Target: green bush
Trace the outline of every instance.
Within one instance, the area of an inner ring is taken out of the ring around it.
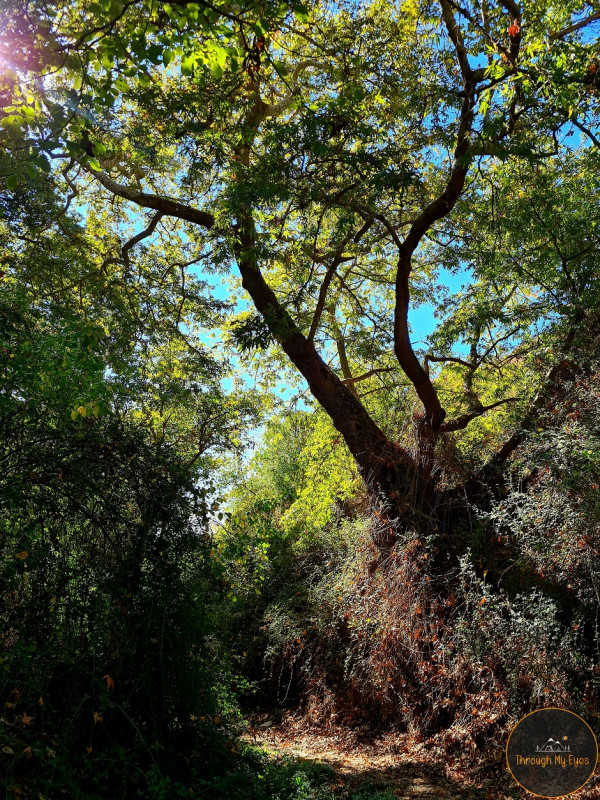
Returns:
[[[222,575],[211,556],[209,517],[214,491],[208,476],[210,455],[192,449],[211,447],[197,435],[189,446],[190,423],[210,429],[218,393],[208,373],[202,392],[195,367],[191,386],[183,371],[171,391],[152,397],[152,385],[168,354],[156,350],[149,370],[133,352],[118,375],[112,370],[109,350],[116,342],[100,334],[95,324],[74,310],[30,307],[27,293],[16,286],[5,293],[0,309],[2,391],[0,395],[0,577],[0,782],[8,796],[102,798],[179,796],[175,787],[231,758],[228,742],[239,718],[234,699],[235,679],[220,635],[223,590]],[[180,416],[168,414],[168,402],[176,403]],[[160,436],[154,420],[162,403]]]

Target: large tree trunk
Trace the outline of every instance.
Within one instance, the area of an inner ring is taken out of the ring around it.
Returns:
[[[354,392],[333,371],[320,356],[314,346],[300,330],[279,302],[252,258],[253,244],[253,232],[239,230],[239,245],[237,249],[237,260],[243,286],[289,358],[306,380],[312,394],[329,416],[333,424],[342,436],[355,460],[361,475],[373,499],[384,513],[385,522],[376,536],[378,546],[388,550],[395,542],[398,531],[415,524],[417,519],[431,513],[434,491],[429,468],[430,458],[415,461],[405,450],[386,436],[373,420]]]

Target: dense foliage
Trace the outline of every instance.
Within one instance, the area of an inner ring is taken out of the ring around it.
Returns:
[[[71,195],[81,203],[108,192],[115,214],[126,215],[135,206],[155,211],[147,226],[125,244],[115,241],[106,254],[117,267],[140,241],[159,230],[209,269],[228,274],[235,267],[256,311],[244,310],[229,332],[242,349],[277,347],[260,361],[268,367],[283,356],[300,372],[346,442],[371,490],[395,511],[435,513],[441,498],[435,448],[483,417],[492,425],[506,413],[513,427],[529,428],[536,387],[545,392],[544,366],[560,363],[573,345],[574,330],[594,301],[588,254],[594,250],[595,227],[570,226],[567,243],[544,200],[549,190],[555,209],[567,194],[561,172],[569,173],[569,192],[584,198],[596,169],[596,17],[578,4],[501,3],[457,5],[449,2],[319,6],[235,7],[189,3],[156,6],[140,2],[59,6],[60,15],[44,4],[7,9],[4,132],[8,149],[21,156],[7,179],[10,187],[56,164]],[[467,302],[448,298],[444,326],[421,353],[412,346],[409,322],[411,300],[439,298],[440,268],[474,271]],[[379,418],[375,395],[399,388],[410,396],[419,423],[416,453],[396,444],[398,422]],[[515,446],[507,437],[495,456],[504,460]],[[585,218],[584,202],[571,212]],[[533,252],[533,265],[521,263]]]
[[[600,486],[598,258],[599,246],[598,11],[591,3],[499,0],[424,0],[312,3],[128,0],[6,0],[0,11],[0,779],[7,797],[328,798],[340,795],[326,770],[275,764],[240,741],[240,704],[294,705],[326,726],[370,725],[400,730],[449,752],[499,745],[516,716],[544,704],[572,707],[597,727]],[[419,330],[424,312],[437,321],[427,336]]]
[[[220,718],[236,714],[231,703],[232,676],[218,637],[222,578],[209,557],[209,515],[217,499],[211,473],[218,452],[232,446],[253,408],[241,395],[235,401],[224,395],[217,380],[224,369],[199,345],[186,349],[170,329],[141,327],[144,284],[129,304],[121,286],[106,287],[102,301],[79,286],[75,294],[61,287],[64,275],[92,269],[83,230],[73,218],[62,217],[60,229],[50,225],[35,243],[31,219],[19,219],[20,206],[5,202],[4,252],[0,323],[2,329],[0,416],[2,472],[0,503],[2,591],[0,657],[2,782],[7,792],[52,794],[56,786],[78,797],[158,796],[170,780],[179,783],[193,772],[182,754],[196,741],[201,769],[208,770],[201,743],[219,738]],[[179,298],[181,321],[189,329],[219,312],[205,305],[182,309],[186,296]],[[46,198],[46,213],[52,213],[51,186],[39,185],[30,200],[32,210]],[[162,297],[178,290],[166,284]]]
[[[372,529],[386,523],[371,509],[364,491],[349,490],[343,483],[328,484],[326,475],[344,462],[330,438],[320,437],[318,458],[307,430],[304,412],[272,423],[250,473],[237,482],[233,512],[218,549],[239,598],[232,623],[248,675],[255,680],[264,700],[274,694],[283,705],[299,702],[317,726],[331,726],[378,721],[423,736],[447,749],[481,746],[501,733],[509,721],[545,704],[570,708],[598,723],[598,567],[597,442],[597,372],[575,379],[566,387],[560,416],[554,408],[547,413],[551,420],[524,447],[502,500],[471,507],[472,519],[461,527],[467,548],[456,564],[447,557],[447,543],[433,527],[427,536],[406,535],[385,569],[379,569]],[[305,463],[318,465],[324,480],[317,480],[312,502],[297,504],[307,482],[314,483]],[[437,567],[440,545],[445,550],[445,571]]]

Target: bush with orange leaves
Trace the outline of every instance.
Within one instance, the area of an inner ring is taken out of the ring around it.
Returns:
[[[525,712],[548,704],[576,708],[590,716],[584,700],[572,692],[590,673],[576,628],[560,624],[554,602],[537,590],[512,596],[486,583],[486,577],[478,576],[470,552],[463,556],[458,566],[441,577],[430,568],[432,543],[414,537],[398,544],[387,564],[374,571],[368,567],[376,556],[367,527],[355,526],[356,537],[342,555],[305,554],[303,568],[296,576],[303,589],[288,584],[287,603],[280,597],[264,611],[261,634],[270,687],[280,703],[297,702],[310,719],[311,726],[327,728],[364,722],[428,737],[447,750],[498,744],[509,726]]]

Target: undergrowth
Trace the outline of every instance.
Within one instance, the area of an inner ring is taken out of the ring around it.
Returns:
[[[291,478],[305,440],[295,441],[292,428],[283,454],[267,447],[261,456],[261,472],[238,491],[222,550],[223,565],[240,589],[232,628],[243,652],[244,670],[259,686],[258,698],[282,706],[300,706],[314,727],[329,728],[354,724],[395,728],[450,750],[498,746],[513,723],[530,710],[551,705],[570,708],[596,726],[598,681],[596,616],[599,579],[592,554],[600,547],[598,507],[591,490],[597,483],[597,443],[596,377],[578,383],[565,401],[577,409],[560,424],[531,437],[521,451],[528,479],[518,480],[520,465],[514,462],[503,499],[486,508],[472,507],[470,520],[459,520],[462,530],[426,530],[403,534],[384,564],[371,541],[378,521],[364,495],[338,498],[331,488],[329,523],[315,527],[310,516],[290,528],[286,508],[295,502]],[[247,566],[232,557],[239,536],[252,540],[264,555],[258,590],[250,591]],[[263,502],[268,501],[269,528],[255,526]],[[279,458],[286,460],[285,493],[279,488]],[[582,441],[582,451],[569,448],[574,432]],[[447,549],[452,536],[463,552]],[[575,487],[571,479],[575,466],[581,474]],[[555,520],[550,529],[542,521]]]

